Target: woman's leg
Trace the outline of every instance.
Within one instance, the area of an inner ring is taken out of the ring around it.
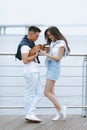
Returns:
[[[56,98],[54,90],[55,81],[53,80],[51,80],[47,79],[46,82],[44,93],[45,96],[49,98],[50,102],[51,100],[52,102],[58,111],[61,111],[61,107]]]
[[[45,96],[47,96],[48,97],[51,102],[52,100],[52,104],[53,103],[57,110],[57,115],[51,120],[55,120],[53,121],[57,120],[62,119],[60,120],[65,120],[66,118],[66,107],[61,107],[61,106],[58,102],[55,95],[54,90],[55,81],[53,80],[48,80],[47,78],[44,92]]]

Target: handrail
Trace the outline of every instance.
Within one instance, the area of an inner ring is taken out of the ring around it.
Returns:
[[[3,24],[1,25],[0,26],[1,27],[28,27],[32,25],[32,24],[9,24],[5,25],[7,24]],[[77,27],[86,27],[87,25],[87,24],[59,24],[55,26],[61,26],[72,27],[70,26]],[[51,26],[47,24],[43,25],[45,24],[43,24],[34,24],[36,26]]]
[[[0,25],[0,29],[1,27],[3,28],[6,27],[4,28],[9,27],[28,27],[32,25],[30,24],[18,24],[16,25]],[[33,24],[36,26],[44,26],[46,25],[39,24],[35,24],[37,25]]]
[[[20,109],[25,107],[23,106],[0,106],[0,109],[8,109],[11,108],[9,109],[19,108]],[[68,108],[87,108],[87,106],[65,106]],[[55,108],[54,106],[44,106],[44,108]],[[40,107],[37,106],[37,108],[43,108],[43,107],[40,106]]]
[[[82,54],[84,53],[80,54],[71,54],[68,56],[87,56],[87,54]],[[0,53],[0,55],[15,55],[15,53]]]

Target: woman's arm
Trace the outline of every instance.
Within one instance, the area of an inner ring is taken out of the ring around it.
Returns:
[[[46,56],[51,59],[57,61],[61,60],[62,56],[63,58],[64,51],[64,47],[63,46],[59,48],[58,56],[54,56],[48,53],[45,52],[47,51],[44,51],[40,50],[40,54]]]

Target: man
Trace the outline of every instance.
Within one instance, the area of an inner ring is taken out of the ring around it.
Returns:
[[[38,100],[41,99],[43,93],[42,89],[43,90],[40,79],[38,68],[38,64],[35,59],[38,57],[38,52],[34,55],[33,56],[29,56],[29,51],[32,49],[25,43],[28,43],[32,45],[34,45],[34,42],[38,39],[39,35],[39,34],[41,31],[38,27],[34,26],[30,26],[28,30],[28,35],[27,35],[22,39],[21,44],[22,42],[21,51],[21,55],[23,62],[25,66],[24,71],[24,76],[26,84],[25,87],[25,108],[26,114],[25,119],[32,121],[39,122],[41,122],[41,118],[40,120],[35,114],[36,107],[35,107]]]

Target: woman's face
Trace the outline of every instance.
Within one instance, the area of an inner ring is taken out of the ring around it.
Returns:
[[[47,34],[50,40],[51,39],[53,41],[57,40],[56,39],[48,30]]]

